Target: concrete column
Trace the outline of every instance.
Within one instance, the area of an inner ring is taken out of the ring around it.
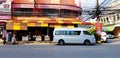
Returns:
[[[105,21],[105,17],[103,17],[103,21],[104,25],[106,24]]]
[[[118,14],[119,16],[118,23],[120,23],[120,14]]]
[[[110,25],[110,21],[111,17],[109,15],[108,18],[109,23]]]
[[[115,24],[119,23],[118,22],[117,14],[114,14],[115,19],[114,20]]]
[[[107,17],[105,17],[105,24],[107,25],[108,24],[107,19]]]
[[[110,15],[110,24],[113,24],[113,15]]]

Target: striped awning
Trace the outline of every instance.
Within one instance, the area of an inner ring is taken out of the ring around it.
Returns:
[[[65,19],[61,18],[51,19],[46,18],[42,19],[33,19],[35,20],[30,19],[26,19],[22,20],[24,19],[19,20],[21,19],[17,20],[18,19],[14,20],[7,20],[6,23],[7,23],[6,26],[6,30],[27,30],[27,27],[49,27],[47,26],[51,27],[60,28],[65,27],[70,28],[74,28],[74,24],[81,24],[83,23],[79,20],[75,19]],[[63,25],[64,24],[66,25]]]
[[[6,26],[6,30],[27,30],[27,24],[25,23],[7,23]]]
[[[50,24],[49,27],[60,28],[74,28],[74,25],[66,25],[56,24],[54,25]]]
[[[52,19],[46,18],[31,18],[33,19],[29,18],[19,19],[15,18],[15,20],[7,20],[6,22],[19,23],[29,23],[27,24],[31,23],[29,24],[34,23],[47,24],[82,24],[82,22],[81,21],[77,19],[72,19],[74,18],[70,19],[72,18],[50,18]]]
[[[48,27],[48,24],[44,24],[36,23],[17,23],[13,22],[15,23],[7,23],[6,26],[6,30],[27,30],[27,27]]]

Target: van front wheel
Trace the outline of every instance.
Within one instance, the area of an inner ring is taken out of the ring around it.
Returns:
[[[64,41],[63,40],[59,40],[58,44],[60,45],[64,45]]]

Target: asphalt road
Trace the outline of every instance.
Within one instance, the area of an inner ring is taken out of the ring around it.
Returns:
[[[120,58],[120,45],[96,45],[92,46],[76,45],[66,45],[62,46],[52,45],[8,45],[6,46],[0,46],[0,58]]]

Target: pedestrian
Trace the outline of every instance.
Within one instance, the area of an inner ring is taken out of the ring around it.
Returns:
[[[101,39],[103,42],[107,42],[107,39],[106,34],[107,36],[106,32],[101,32]]]
[[[6,40],[7,39],[3,38],[3,45],[6,45]]]
[[[7,32],[4,30],[3,31],[2,37],[3,41],[3,45],[6,45],[6,36]]]
[[[7,32],[6,37],[6,42],[10,41],[12,36],[11,37],[11,32]]]
[[[13,45],[16,44],[16,35],[13,35],[12,37],[12,41],[11,41]]]

